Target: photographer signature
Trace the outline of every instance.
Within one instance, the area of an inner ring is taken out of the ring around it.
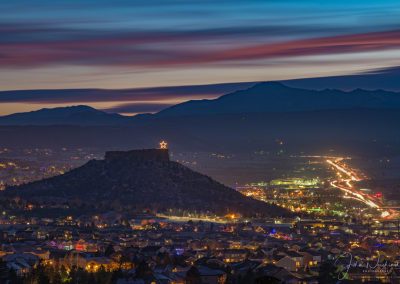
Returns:
[[[380,254],[376,259],[372,261],[360,259],[355,259],[350,252],[346,252],[337,257],[335,262],[335,266],[339,267],[339,271],[338,280],[342,280],[345,279],[349,272],[350,268],[362,268],[366,271],[371,271],[378,272],[376,271],[384,272],[388,274],[394,269],[392,268],[400,267],[400,264],[397,262],[391,263],[386,260],[382,261]]]

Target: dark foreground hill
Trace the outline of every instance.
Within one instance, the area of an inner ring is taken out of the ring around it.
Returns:
[[[8,188],[4,193],[6,197],[19,197],[28,202],[50,205],[59,204],[67,204],[71,208],[90,208],[93,214],[104,210],[112,210],[123,211],[149,209],[160,211],[164,211],[168,209],[178,209],[192,211],[208,211],[219,214],[240,213],[246,216],[254,215],[275,216],[287,213],[282,209],[244,196],[236,191],[221,184],[176,162],[169,161],[168,150],[152,150],[137,150],[125,152],[107,152],[104,160],[93,160],[82,166],[62,175],[16,187]]]

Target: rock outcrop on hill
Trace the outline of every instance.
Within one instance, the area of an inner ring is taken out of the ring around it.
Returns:
[[[120,210],[136,210],[149,209],[163,212],[172,209],[181,209],[179,210],[210,212],[222,215],[233,212],[248,216],[254,215],[275,216],[285,214],[286,211],[278,207],[244,196],[238,192],[215,181],[209,177],[196,172],[178,163],[169,160],[168,149],[151,149],[142,150],[107,152],[104,160],[92,160],[82,166],[62,175],[7,189],[4,194],[9,197],[18,197],[25,201],[43,204],[69,204],[69,208],[83,208],[87,211]]]

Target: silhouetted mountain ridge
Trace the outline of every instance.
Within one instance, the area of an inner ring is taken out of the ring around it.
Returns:
[[[85,105],[53,108],[46,108],[35,111],[21,113],[17,113],[1,117],[0,118],[0,124],[5,125],[102,125],[123,124],[130,118],[117,114],[113,114],[107,113]]]
[[[320,91],[288,87],[278,82],[267,82],[263,83],[259,83],[250,88],[231,93],[212,100],[194,100],[175,105],[160,112],[156,115],[165,117],[170,116],[183,116],[198,115],[246,113],[281,112],[297,112],[322,110],[365,109],[400,109],[400,94],[395,92],[390,92],[382,90],[369,91],[360,89],[356,89],[348,92],[332,89],[327,89]]]
[[[132,117],[100,111],[87,106],[76,106],[41,110],[25,113],[21,113],[0,117],[0,125],[119,125],[145,123],[156,118],[161,118],[181,116],[215,115],[226,114],[303,112],[327,110],[370,109],[376,109],[380,110],[391,109],[400,110],[400,93],[378,90],[367,90],[357,89],[350,91],[344,91],[332,89],[318,90],[313,90],[289,87],[278,82],[267,82],[256,84],[250,88],[227,94],[215,99],[191,100],[165,109],[153,115],[149,114]]]

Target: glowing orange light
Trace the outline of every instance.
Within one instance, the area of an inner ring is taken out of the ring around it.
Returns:
[[[165,141],[163,140],[158,144],[160,145],[160,149],[167,149],[168,145],[169,144]]]

